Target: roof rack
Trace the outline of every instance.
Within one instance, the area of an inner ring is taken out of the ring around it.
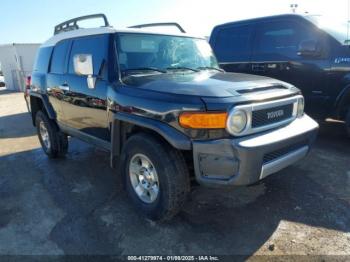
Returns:
[[[185,33],[187,32],[177,23],[173,22],[167,22],[165,23],[154,23],[144,24],[131,26],[128,28],[141,28],[148,27],[165,26],[174,26],[178,28],[180,32]]]
[[[101,27],[106,27],[110,26],[106,16],[103,14],[91,14],[93,15],[88,15],[75,18],[68,20],[55,26],[54,35],[64,32],[69,31],[77,30],[80,28],[77,22],[84,20],[92,19],[97,18],[102,18],[104,21],[104,25]]]

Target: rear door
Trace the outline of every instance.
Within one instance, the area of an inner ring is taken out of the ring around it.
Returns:
[[[238,72],[249,73],[251,70],[251,57],[254,28],[253,24],[230,24],[232,25],[223,26],[217,29],[217,30],[213,35],[210,41],[216,56],[220,64],[223,69],[228,72]]]
[[[62,109],[64,113],[64,124],[69,127],[82,132],[88,135],[108,141],[109,139],[109,127],[107,115],[107,107],[106,103],[108,79],[108,50],[109,35],[99,35],[73,39],[71,50],[68,61],[68,71],[66,75],[65,81],[67,89],[64,93],[64,101],[62,104]],[[73,61],[73,57],[80,54],[91,54],[93,61],[93,75],[96,79],[95,88],[89,89],[87,82],[87,76],[77,75],[74,70]]]
[[[323,114],[322,111],[326,110],[327,96],[328,76],[329,62],[327,58],[327,44],[322,33],[310,24],[301,22],[304,20],[283,19],[261,22],[257,25],[254,49],[252,59],[251,69],[253,74],[262,75],[282,80],[290,83],[301,89],[306,99],[306,111],[314,115]],[[322,45],[325,52],[320,57],[303,57],[298,55],[299,46],[301,41],[314,40],[318,42]]]
[[[67,90],[66,91],[65,74],[67,69],[66,64],[71,43],[70,40],[65,40],[56,44],[51,57],[51,61],[48,74],[47,75],[47,91],[50,103],[55,111],[58,122],[62,122],[64,119],[62,108],[62,102],[66,94]]]
[[[33,71],[31,77],[31,86],[32,90],[41,90],[45,92],[47,87],[46,83],[46,79],[49,69],[51,54],[52,56],[53,47],[40,47],[40,48],[37,53],[33,67]],[[27,106],[30,112],[30,96],[25,96],[27,104]]]

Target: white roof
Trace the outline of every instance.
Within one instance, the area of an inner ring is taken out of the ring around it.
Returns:
[[[115,29],[112,27],[102,27],[100,28],[79,29],[60,33],[55,35],[45,42],[41,47],[48,47],[56,45],[59,41],[67,39],[79,37],[84,36],[104,34],[119,33],[145,33],[162,35],[179,36],[198,38],[205,39],[204,37],[203,37],[192,35],[185,33],[166,33],[146,30],[140,29],[126,28],[128,29]]]

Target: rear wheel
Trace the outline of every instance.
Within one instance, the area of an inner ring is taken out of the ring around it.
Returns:
[[[123,163],[122,169],[124,182],[129,196],[138,210],[147,217],[153,220],[168,220],[178,213],[186,200],[190,185],[189,180],[189,173],[182,154],[171,146],[152,136],[147,134],[137,134],[129,138],[123,150],[122,159],[121,163]]]
[[[36,125],[38,137],[41,144],[42,148],[47,155],[51,158],[55,158],[64,156],[67,152],[68,146],[68,139],[66,135],[60,132],[58,128],[52,120],[48,118],[46,114],[39,110],[36,114]]]

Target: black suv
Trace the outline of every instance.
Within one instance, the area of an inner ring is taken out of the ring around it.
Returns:
[[[43,149],[49,157],[63,156],[67,151],[68,141],[67,136],[73,136],[110,151],[111,166],[117,169],[133,202],[148,217],[155,220],[170,219],[182,206],[190,189],[191,181],[206,185],[222,186],[247,185],[254,183],[290,165],[306,156],[317,133],[318,124],[304,113],[304,101],[298,89],[291,85],[271,78],[242,74],[225,73],[220,69],[209,45],[205,39],[191,36],[184,33],[174,34],[163,34],[132,28],[117,30],[110,28],[104,15],[95,15],[71,20],[56,26],[56,35],[43,44],[38,53],[32,78],[31,89],[26,98]],[[104,17],[105,27],[80,30],[76,22],[92,17]]]
[[[216,26],[213,30],[210,39],[210,43],[222,68],[230,72],[240,72],[273,77],[290,83],[301,89],[306,101],[305,111],[313,117],[322,120],[330,117],[346,122],[347,130],[350,136],[350,52],[347,25],[339,23],[321,16],[304,16],[289,14],[228,23]]]

